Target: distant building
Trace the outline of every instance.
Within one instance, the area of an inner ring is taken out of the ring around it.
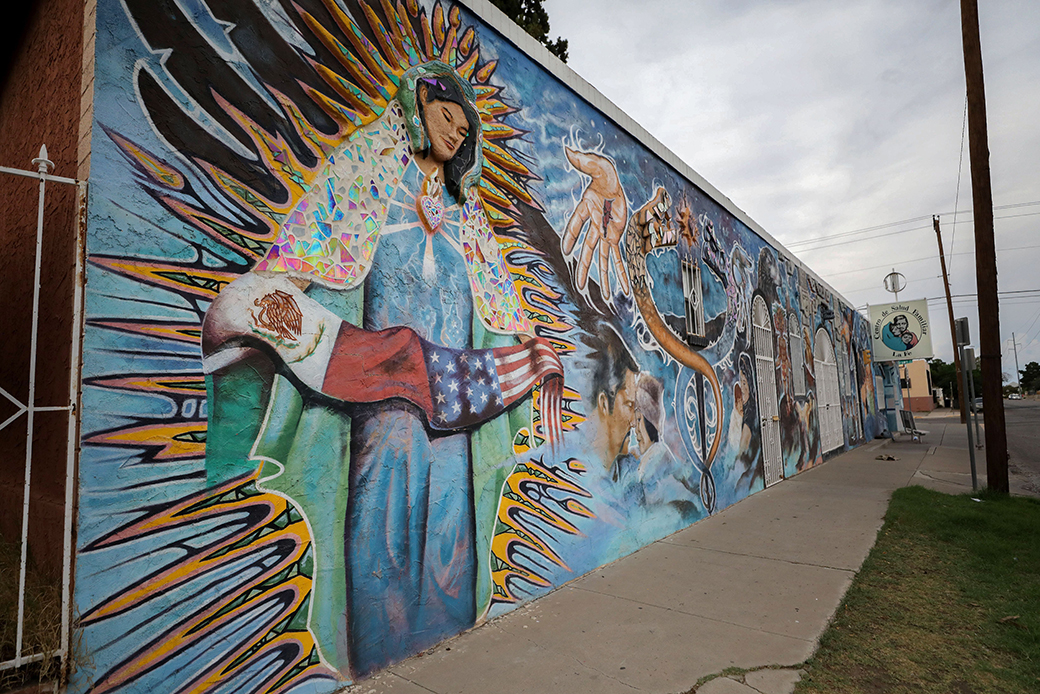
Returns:
[[[903,395],[904,405],[913,412],[930,412],[936,407],[929,365],[925,359],[918,359],[906,364],[899,365],[900,385]]]

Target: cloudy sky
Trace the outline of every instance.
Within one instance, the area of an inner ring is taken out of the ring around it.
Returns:
[[[881,283],[893,266],[909,280],[901,299],[929,298],[937,357],[953,359],[931,214],[940,214],[957,315],[969,316],[976,345],[978,333],[969,159],[966,140],[961,163],[965,96],[958,1],[808,0],[545,0],[554,35],[570,40],[569,65],[648,130],[859,307],[892,299]],[[1040,13],[1040,2],[980,0],[981,32],[985,70],[1000,292],[1040,289]],[[1014,373],[1011,335],[1016,332],[1020,365],[1040,358],[1040,294],[1002,295],[1000,308],[1005,372]],[[864,233],[834,237],[874,227]]]

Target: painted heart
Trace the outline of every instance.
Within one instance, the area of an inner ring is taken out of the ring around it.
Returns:
[[[442,223],[444,210],[442,201],[431,196],[422,196],[419,200],[418,210],[424,224],[431,232],[437,229]]]

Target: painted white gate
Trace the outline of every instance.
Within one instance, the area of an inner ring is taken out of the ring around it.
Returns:
[[[0,166],[0,174],[31,178],[39,181],[38,186],[31,335],[28,376],[28,397],[24,402],[0,385],[0,398],[10,402],[17,410],[0,424],[0,430],[26,416],[26,428],[19,568],[17,588],[17,618],[14,627],[15,636],[13,657],[0,662],[0,675],[32,664],[55,658],[62,662],[61,682],[68,676],[71,630],[71,595],[73,520],[76,458],[76,446],[79,439],[77,406],[80,396],[80,366],[84,269],[83,261],[84,247],[83,226],[79,226],[76,237],[72,330],[68,400],[66,404],[45,406],[36,404],[37,364],[39,352],[47,347],[38,345],[44,221],[46,187],[48,183],[76,186],[79,190],[77,219],[85,220],[86,182],[46,173],[55,165],[47,158],[47,151],[44,145],[32,163],[38,170],[30,171]],[[36,436],[35,415],[40,412],[67,412],[66,464],[62,566],[60,643],[56,650],[31,652],[39,646],[25,643],[26,611],[26,583],[27,579],[33,449]],[[4,465],[16,465],[16,460],[3,460]],[[10,577],[0,574],[0,580],[6,581]]]
[[[814,353],[821,439],[822,450],[826,453],[843,445],[843,438],[838,369],[831,338],[825,329],[821,328],[816,333]]]
[[[783,479],[783,470],[779,429],[779,412],[776,387],[772,329],[768,309],[763,298],[759,296],[754,299],[753,310],[753,327],[761,434],[765,481],[767,487]]]

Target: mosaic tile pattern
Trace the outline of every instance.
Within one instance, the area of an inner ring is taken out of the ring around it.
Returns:
[[[286,220],[276,241],[255,269],[259,271],[287,272],[334,288],[347,288],[360,282],[369,272],[391,199],[403,195],[415,206],[415,194],[408,191],[404,179],[411,157],[403,110],[397,102],[393,102],[384,116],[371,127],[352,136],[344,146],[331,155],[322,174]],[[475,307],[483,322],[493,331],[505,333],[527,332],[531,329],[494,234],[478,198],[473,195],[462,209],[462,222],[459,235],[469,274]],[[442,206],[437,210],[431,209],[426,212],[440,223],[454,218],[458,211]]]
[[[382,117],[370,127],[356,132],[345,145],[330,155],[324,171],[286,220],[277,239],[255,269],[259,271],[287,272],[334,288],[345,288],[356,284],[367,274],[375,254],[380,228],[389,204],[411,158],[403,111],[397,102],[393,102]]]
[[[477,197],[472,195],[463,207],[460,235],[464,256],[469,272],[475,308],[484,322],[494,330],[507,333],[530,332],[531,326],[521,306],[519,297],[501,252],[499,244]]]

